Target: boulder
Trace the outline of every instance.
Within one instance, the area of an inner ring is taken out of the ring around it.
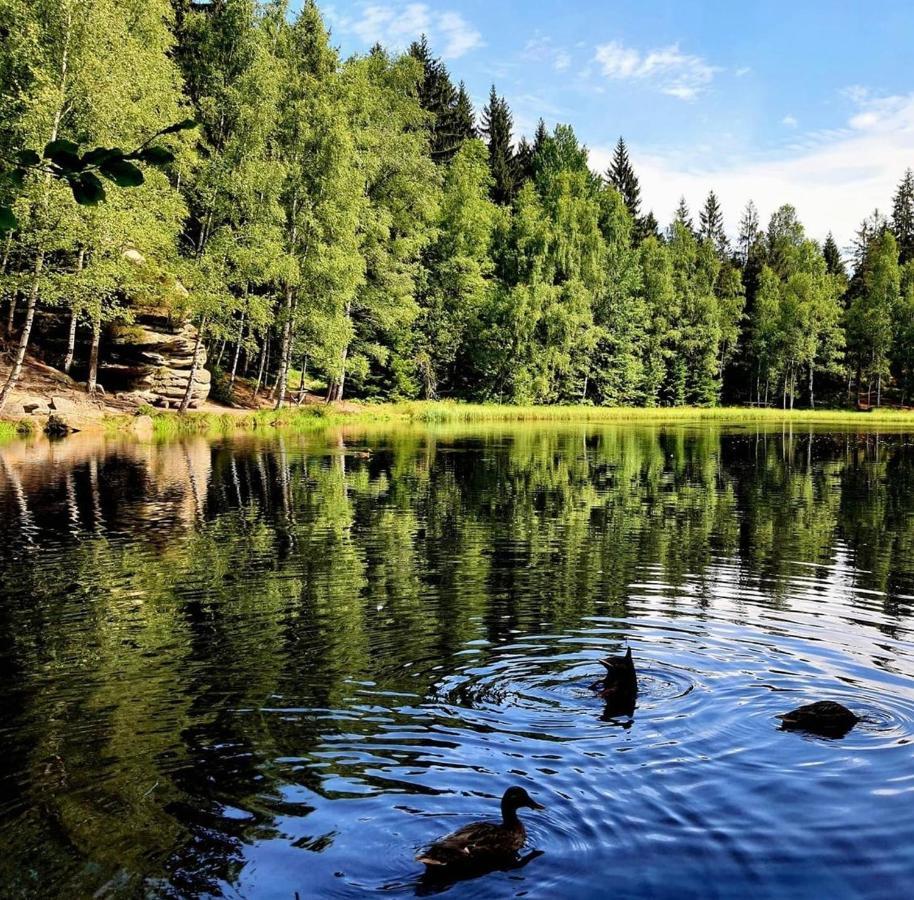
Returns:
[[[152,418],[148,415],[139,415],[134,417],[129,426],[128,430],[135,436],[143,440],[149,440],[153,437],[154,431],[154,423]]]
[[[50,410],[47,402],[44,398],[34,397],[24,398],[21,404],[23,410],[26,414],[35,415],[47,414]]]

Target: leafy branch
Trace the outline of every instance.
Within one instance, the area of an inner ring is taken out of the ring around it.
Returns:
[[[132,152],[126,152],[120,148],[97,147],[81,153],[79,144],[63,139],[48,143],[41,154],[31,148],[17,151],[13,160],[0,158],[9,168],[0,175],[0,179],[20,190],[29,174],[40,174],[68,183],[76,203],[83,206],[94,206],[106,200],[105,186],[100,176],[123,188],[137,187],[144,182],[144,174],[138,163],[162,167],[170,163],[176,158],[168,148],[152,144],[157,138],[193,128],[197,125],[195,120],[187,119],[162,129],[151,136]],[[17,228],[17,219],[10,204],[0,204],[0,233]]]

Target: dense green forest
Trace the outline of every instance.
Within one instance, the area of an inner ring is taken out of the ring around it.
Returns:
[[[782,205],[765,227],[751,202],[729,233],[714,191],[694,217],[683,200],[665,230],[641,204],[637,174],[621,138],[609,171],[598,176],[570,125],[539,126],[534,136],[515,140],[511,110],[495,88],[480,112],[423,39],[399,56],[380,48],[342,61],[313,2],[293,14],[286,2],[153,0],[0,0],[0,154],[8,169],[19,152],[65,138],[83,146],[134,147],[166,125],[192,117],[199,127],[163,138],[174,160],[146,171],[142,186],[108,190],[106,202],[80,207],[66,184],[40,173],[0,186],[19,223],[0,245],[1,330],[9,347],[26,347],[67,370],[83,365],[92,391],[108,323],[130,323],[138,308],[163,308],[196,324],[223,393],[241,376],[283,405],[304,371],[329,399],[438,397],[507,402],[672,405],[735,402],[783,405],[908,402],[914,386],[914,173],[903,175],[888,218],[876,212],[863,223],[847,255],[830,236],[822,245],[807,237],[793,207]],[[61,353],[44,341],[54,327],[68,335]]]

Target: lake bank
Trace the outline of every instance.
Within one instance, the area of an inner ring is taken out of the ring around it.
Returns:
[[[181,414],[176,411],[142,408],[131,414],[101,410],[90,414],[81,409],[72,422],[79,430],[112,433],[132,433],[139,437],[165,439],[191,434],[219,435],[239,432],[304,431],[334,426],[385,423],[435,425],[507,424],[683,424],[693,422],[715,422],[723,425],[788,423],[801,425],[822,425],[869,429],[883,427],[907,429],[914,428],[914,412],[892,409],[883,409],[864,412],[849,410],[784,410],[776,408],[716,407],[691,407],[659,408],[571,406],[524,406],[469,404],[445,401],[377,404],[348,402],[340,404],[309,403],[300,407],[262,410],[222,407],[212,404],[208,410]],[[17,419],[0,420],[0,442],[42,431],[43,421],[40,417],[22,417]]]

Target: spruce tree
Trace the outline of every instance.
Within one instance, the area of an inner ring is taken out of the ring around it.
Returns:
[[[684,196],[681,196],[676,210],[674,214],[673,225],[677,224],[682,226],[690,232],[694,234],[694,227],[690,212]]]
[[[729,243],[725,233],[722,211],[717,197],[713,189],[708,195],[704,207],[700,213],[700,227],[699,234],[701,239],[710,242],[714,247],[719,257],[723,260],[729,253]]]
[[[758,211],[753,201],[749,200],[745,207],[739,223],[738,246],[738,256],[744,268],[748,263],[751,250],[759,234],[760,224],[760,219]]]
[[[509,108],[504,98],[499,97],[493,84],[490,94],[489,102],[483,111],[482,132],[487,138],[490,168],[493,180],[492,189],[492,199],[497,203],[504,205],[511,204],[517,189],[517,177],[515,156],[512,141],[513,119]]]
[[[421,73],[418,84],[418,98],[421,106],[430,116],[428,127],[430,135],[430,155],[436,163],[448,163],[462,146],[463,142],[474,135],[473,112],[469,97],[462,84],[459,90],[453,86],[449,73],[441,60],[433,57],[426,36],[422,35],[419,41],[413,43],[407,53],[421,65]]]
[[[832,233],[830,231],[823,246],[823,255],[826,263],[826,267],[829,274],[846,278],[846,269],[840,251]]]
[[[893,200],[892,230],[898,243],[902,264],[914,258],[914,172],[910,167],[906,171]]]
[[[621,195],[634,221],[638,222],[640,215],[640,187],[638,179],[631,164],[624,139],[620,137],[615,149],[611,165],[606,174],[606,179]]]
[[[528,141],[526,137],[522,137],[518,145],[515,159],[518,182],[521,184],[533,178],[535,167],[535,155],[533,145]]]

